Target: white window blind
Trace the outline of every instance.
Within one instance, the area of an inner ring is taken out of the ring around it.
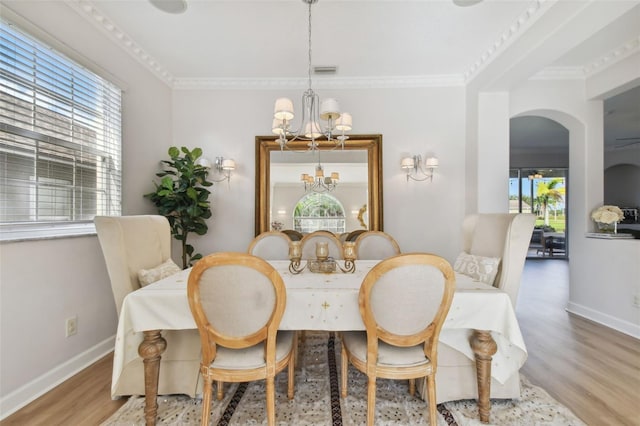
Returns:
[[[96,215],[119,215],[121,211],[121,89],[29,36],[8,22],[2,21],[0,31],[0,224],[3,228],[40,223],[48,225],[91,222]]]

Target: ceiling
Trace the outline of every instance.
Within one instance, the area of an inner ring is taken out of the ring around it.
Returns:
[[[540,40],[527,36],[541,15],[550,9],[574,8],[565,16],[577,15],[587,3],[605,4],[604,17],[613,4],[624,4],[629,10],[619,16],[603,18],[601,28],[588,31],[589,36],[583,36],[579,29],[564,36],[562,54],[533,56],[545,58],[541,61],[530,61],[524,73],[530,77],[547,70],[561,70],[584,75],[625,44],[640,40],[640,0],[580,0],[560,2],[537,0],[421,0],[407,1],[321,0],[312,6],[312,66],[337,66],[335,75],[313,76],[314,87],[337,80],[352,84],[392,84],[418,78],[430,84],[466,84],[482,72],[484,66],[516,41],[535,51]],[[222,84],[262,81],[278,84],[284,79],[306,81],[308,62],[307,29],[308,7],[302,0],[154,0],[176,6],[186,2],[186,12],[173,14],[162,11],[147,0],[75,0],[66,2],[99,27],[169,85]],[[625,138],[640,137],[640,89],[635,89],[605,103],[606,142],[633,141]],[[551,145],[558,131],[544,120],[512,122],[512,146],[525,146],[535,139]],[[563,26],[555,24],[554,31]]]

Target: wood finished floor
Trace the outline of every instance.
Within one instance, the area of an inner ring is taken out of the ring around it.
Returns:
[[[567,406],[589,425],[640,426],[640,341],[592,322],[568,314],[565,310],[568,294],[568,264],[562,260],[531,260],[526,262],[522,285],[516,310],[529,354],[528,359],[521,371],[534,383],[546,389],[553,397]],[[109,355],[4,420],[0,424],[4,426],[15,425],[98,425],[116,411],[126,400],[111,401],[110,386],[112,355]]]

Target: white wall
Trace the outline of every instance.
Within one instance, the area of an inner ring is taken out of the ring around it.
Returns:
[[[594,231],[594,225],[589,213],[603,202],[603,182],[604,178],[603,155],[603,117],[602,100],[586,100],[583,83],[579,81],[557,83],[535,80],[511,92],[511,116],[520,114],[537,115],[553,119],[569,129],[569,162],[568,201],[569,217],[568,222],[570,254],[570,291],[568,309],[573,312],[640,338],[640,309],[633,305],[634,297],[640,293],[640,274],[638,268],[638,259],[640,255],[640,244],[638,240],[624,241],[614,241],[586,238],[585,233]]]
[[[23,404],[99,357],[112,350],[117,321],[114,302],[101,250],[95,236],[6,243],[0,244],[0,415],[4,417]],[[141,195],[152,190],[159,159],[164,158],[171,141],[171,91],[135,60],[109,41],[89,23],[61,2],[11,2],[11,9],[57,39],[87,61],[86,67],[106,69],[125,89],[123,96],[123,214],[152,213],[154,207]],[[78,334],[65,339],[65,319],[75,315],[78,319]],[[2,4],[3,17],[8,17],[11,11]]]
[[[314,87],[321,97],[336,97],[344,110],[349,110],[354,118],[354,133],[364,134],[379,133],[383,135],[383,190],[384,230],[392,234],[404,251],[426,251],[440,253],[453,262],[459,250],[460,227],[464,213],[465,174],[464,149],[464,88],[368,89],[343,89],[336,91]],[[213,212],[208,235],[192,239],[197,251],[204,253],[222,250],[245,251],[254,234],[255,135],[269,135],[274,100],[281,95],[297,100],[303,90],[252,90],[176,90],[173,99],[173,139],[189,146],[200,146],[208,157],[222,156],[236,159],[237,166],[230,183],[215,186],[212,195]],[[401,159],[406,155],[419,154],[425,157],[427,153],[434,154],[441,160],[432,182],[407,182],[400,166]]]

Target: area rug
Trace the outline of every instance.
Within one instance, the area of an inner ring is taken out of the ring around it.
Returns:
[[[313,333],[307,332],[301,350],[301,361],[296,371],[295,396],[293,402],[286,398],[287,376],[285,370],[276,377],[276,420],[279,425],[362,425],[366,423],[366,376],[349,366],[349,396],[340,399],[338,374],[340,359],[339,340],[329,333]],[[525,377],[521,375],[522,387],[521,399],[515,400],[492,400],[491,425],[585,425],[570,410],[557,402],[542,389],[531,384]],[[225,398],[219,402],[214,397],[211,406],[211,424],[221,426],[266,424],[264,381],[225,385]],[[418,397],[409,395],[407,381],[377,379],[376,425],[401,425],[405,426],[429,424],[427,404]],[[159,396],[158,401],[158,425],[199,425],[201,418],[201,399],[182,396]],[[481,425],[475,399],[438,404],[438,426],[460,426]],[[126,404],[105,422],[102,426],[144,425],[144,397],[130,397]]]

